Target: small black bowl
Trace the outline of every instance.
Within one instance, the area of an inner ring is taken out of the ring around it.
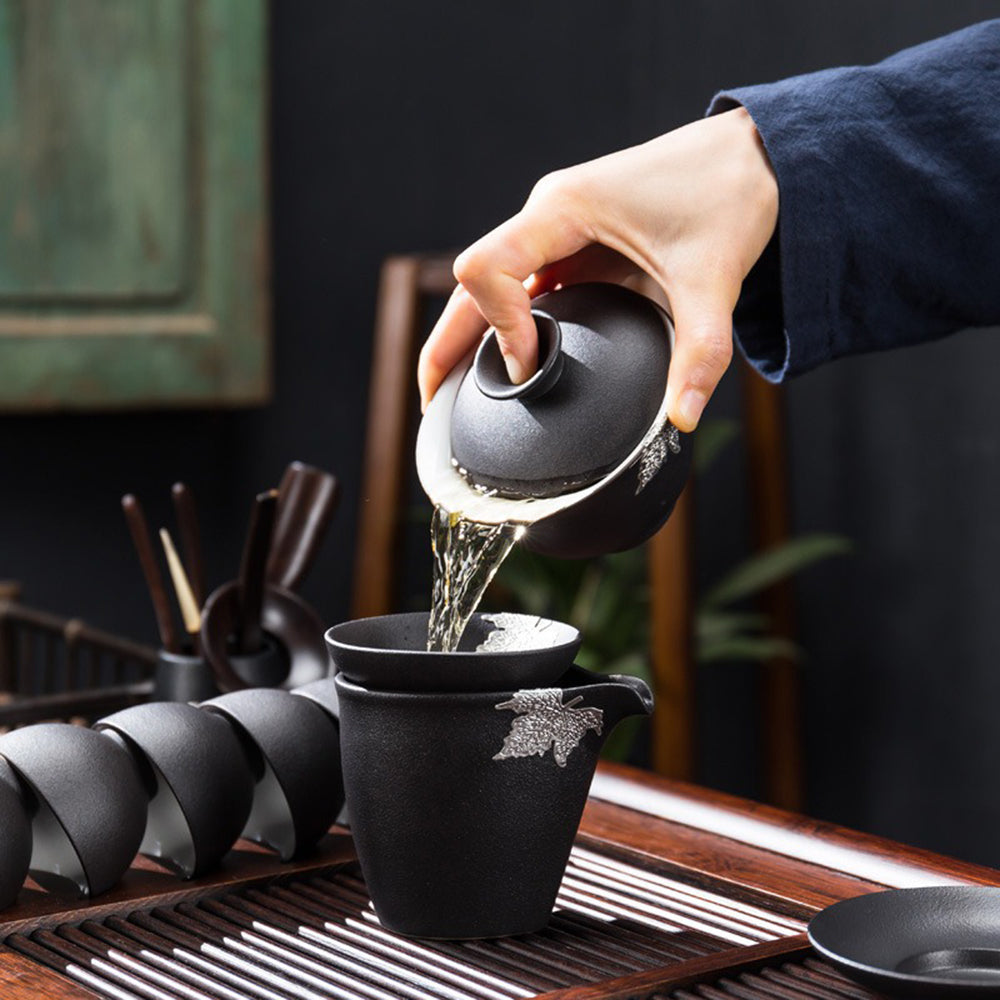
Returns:
[[[326,632],[326,640],[334,669],[356,684],[376,690],[407,692],[470,692],[493,691],[551,685],[570,668],[581,641],[580,633],[570,625],[530,615],[474,613],[455,652],[431,652],[426,649],[428,612],[418,612],[360,619],[336,625]],[[485,642],[496,643],[496,649],[477,649]]]
[[[140,774],[131,756],[119,745],[92,730],[61,723],[42,723],[15,730],[0,738],[0,753],[15,771],[30,795],[28,808],[32,816],[31,874],[42,885],[60,892],[72,887],[80,896],[96,895],[112,887],[128,868],[139,847],[146,820],[147,798]]]
[[[311,848],[330,828],[344,803],[343,781],[341,773],[338,726],[322,707],[307,697],[294,697],[288,692],[267,687],[227,693],[200,706],[206,711],[220,713],[242,732],[246,741],[252,744],[260,758],[252,808],[242,833],[243,837],[272,847],[285,862]]]
[[[150,797],[148,817],[140,849],[143,853],[161,860],[188,879],[213,868],[237,840],[250,812],[253,799],[254,779],[249,759],[235,730],[224,718],[188,704],[176,702],[156,702],[129,707],[96,722],[95,729],[117,740],[131,753],[146,782]]]
[[[835,903],[812,918],[807,930],[813,947],[847,976],[890,996],[914,998],[1000,997],[1000,888],[984,886],[942,886],[878,892]]]
[[[329,676],[295,688],[290,693],[310,700],[324,711],[339,729],[339,697],[336,690],[335,677]]]
[[[0,910],[14,902],[28,872],[32,846],[31,821],[24,800],[22,786],[11,767],[0,758],[0,860]]]

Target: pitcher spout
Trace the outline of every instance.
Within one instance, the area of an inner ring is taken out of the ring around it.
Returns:
[[[641,678],[630,675],[608,675],[609,679],[615,682],[617,696],[616,701],[620,703],[619,714],[615,721],[636,715],[651,715],[654,707],[654,700],[652,692],[648,684]]]
[[[603,726],[605,737],[620,721],[632,716],[651,714],[654,706],[653,695],[647,683],[638,677],[627,675],[607,675],[592,672],[575,666],[564,678],[568,684],[564,693],[566,698],[580,697],[585,704],[600,708],[603,714]]]

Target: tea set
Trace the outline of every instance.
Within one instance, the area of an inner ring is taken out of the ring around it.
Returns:
[[[138,851],[155,858],[184,878],[196,877],[217,865],[239,836],[258,841],[287,861],[313,848],[347,804],[352,837],[376,915],[383,926],[406,936],[456,939],[526,934],[547,925],[603,743],[622,718],[652,713],[652,693],[640,678],[592,673],[573,664],[581,636],[569,625],[525,615],[474,613],[454,652],[428,651],[428,613],[397,614],[342,623],[325,632],[330,670],[318,659],[316,622],[296,628],[314,633],[297,661],[294,621],[304,615],[292,590],[309,563],[335,501],[337,486],[290,468],[291,480],[322,497],[322,516],[296,536],[296,504],[258,496],[239,579],[210,596],[206,608],[217,627],[201,628],[199,655],[165,648],[156,671],[160,700],[124,709],[87,728],[45,723],[0,735],[0,907],[12,904],[28,871],[43,886],[94,896],[116,884]],[[692,443],[666,417],[665,389],[675,331],[666,312],[646,297],[619,286],[593,283],[551,291],[531,303],[539,338],[539,369],[523,386],[509,383],[494,332],[455,367],[432,400],[419,427],[415,459],[421,484],[434,505],[484,525],[515,524],[526,548],[573,559],[635,547],[667,519],[688,477]],[[850,974],[879,976],[877,949],[863,930],[866,915],[891,910],[897,928],[915,921],[922,942],[934,950],[934,904],[885,893],[830,908],[810,928],[816,946]],[[948,954],[963,955],[961,927],[969,905],[991,913],[964,970],[953,962],[892,972],[882,987],[910,989],[952,983],[997,983],[982,954],[1000,954],[1000,921],[995,890],[985,900],[949,896]],[[260,637],[244,663],[239,642],[250,604]],[[266,543],[275,522],[284,541],[268,564]],[[149,562],[137,521],[133,533],[146,569]]]

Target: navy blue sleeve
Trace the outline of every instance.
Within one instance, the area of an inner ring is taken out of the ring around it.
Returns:
[[[763,85],[725,91],[714,98],[709,115],[742,104],[752,116],[774,168],[779,186],[779,224],[774,238],[746,280],[734,317],[734,329],[742,350],[763,375],[775,382],[843,355],[923,342],[968,327],[1000,323],[1000,20],[991,20],[899,53],[874,66],[836,68]]]

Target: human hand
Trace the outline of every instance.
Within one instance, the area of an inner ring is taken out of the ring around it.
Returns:
[[[667,407],[669,418],[682,431],[692,431],[732,356],[732,315],[743,281],[774,233],[778,211],[778,185],[750,115],[742,107],[690,124],[641,145],[547,175],[538,182],[521,211],[465,250],[454,263],[458,285],[422,350],[417,374],[424,408],[446,375],[491,325],[495,328],[512,382],[522,383],[537,366],[537,338],[529,300],[544,291],[583,281],[621,281],[642,271],[656,279],[668,298],[677,336],[668,378]]]

